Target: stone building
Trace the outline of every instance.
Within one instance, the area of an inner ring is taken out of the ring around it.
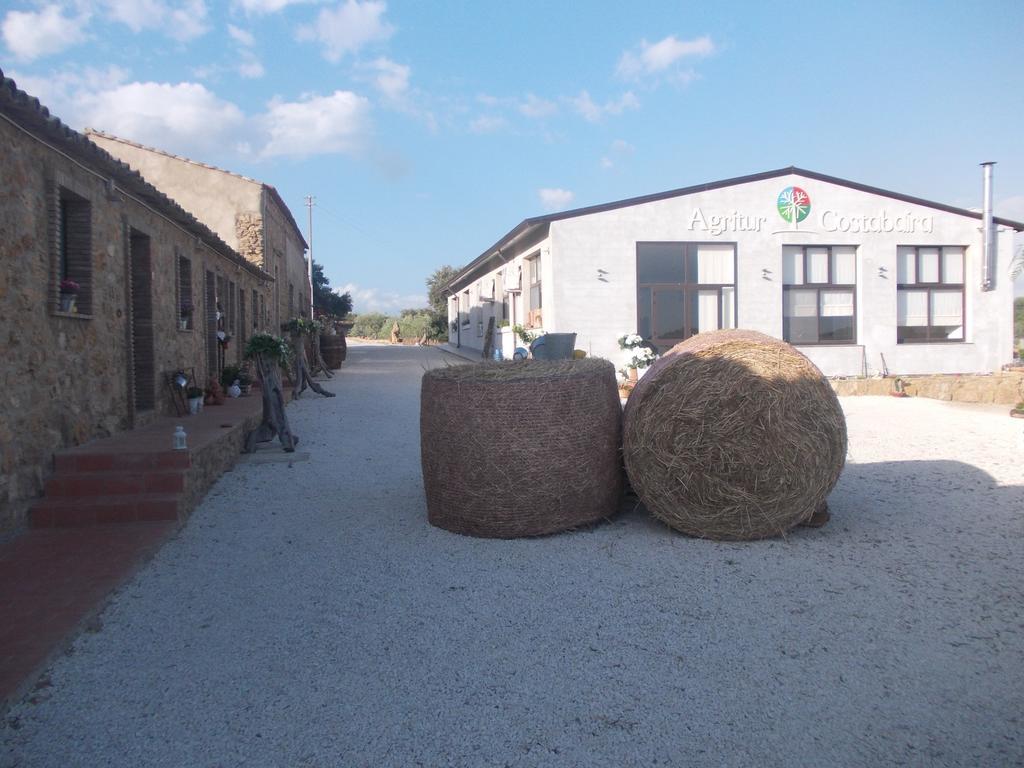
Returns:
[[[280,324],[295,316],[309,317],[311,312],[311,292],[305,255],[307,245],[289,209],[273,186],[247,177],[88,128],[85,133],[92,141],[139,172],[145,179],[169,195],[214,231],[248,260],[274,277],[275,300],[266,319],[269,327],[279,332]]]
[[[122,162],[66,126],[0,72],[0,322],[3,358],[0,418],[0,532],[20,527],[33,500],[41,494],[57,450],[146,424],[161,414],[174,414],[174,395],[169,381],[173,372],[184,371],[201,385],[227,361],[236,361],[254,323],[253,309],[269,304],[274,296],[274,278],[236,252],[216,234]],[[69,281],[79,286],[73,302],[60,288]],[[217,332],[233,333],[234,339],[223,345]]]

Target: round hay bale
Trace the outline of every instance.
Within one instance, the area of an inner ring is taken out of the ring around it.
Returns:
[[[432,369],[423,375],[421,392],[421,456],[429,523],[451,531],[477,536],[507,538],[548,534],[594,522],[611,515],[618,509],[624,481],[621,463],[621,409],[617,395],[614,366],[603,359],[495,362]]]
[[[692,536],[722,540],[750,540],[782,535],[793,526],[809,519],[837,482],[845,461],[847,442],[845,418],[834,391],[818,369],[805,356],[783,341],[752,331],[718,331],[694,336],[671,349],[642,377],[629,398],[624,415],[624,459],[630,483],[647,508],[667,525]]]

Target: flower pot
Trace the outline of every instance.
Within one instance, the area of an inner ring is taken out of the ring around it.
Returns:
[[[76,298],[76,294],[65,293],[61,293],[59,297],[59,307],[61,312],[70,313],[75,313]]]
[[[188,398],[189,410],[190,414],[195,415],[199,413],[202,403],[202,397],[198,397],[194,398]]]

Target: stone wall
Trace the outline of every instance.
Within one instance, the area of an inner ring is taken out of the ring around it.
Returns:
[[[270,291],[259,278],[152,210],[118,192],[110,193],[105,180],[5,122],[0,122],[0,303],[0,323],[4,352],[0,409],[0,532],[22,526],[30,504],[41,494],[55,451],[140,425],[174,408],[164,375],[178,369],[193,369],[201,382],[209,375],[207,343],[215,328],[207,322],[205,276],[207,271],[229,278],[250,295],[253,287],[270,299]],[[89,202],[91,219],[91,314],[60,313],[57,304],[58,261],[53,208],[57,188],[63,187]],[[150,239],[155,409],[140,412],[133,407],[130,255],[129,236],[133,231]],[[178,255],[190,260],[193,309],[192,329],[180,330]]]
[[[309,316],[311,302],[303,241],[294,229],[287,213],[281,209],[274,197],[265,191],[264,209],[266,214],[265,222],[268,253],[277,255],[276,265],[278,271],[277,297],[280,322],[284,322],[296,315]],[[291,306],[289,306],[289,289],[292,294]],[[273,272],[273,267],[267,270]]]
[[[1007,372],[990,375],[955,375],[905,376],[899,377],[907,394],[911,396],[950,401],[980,403],[1015,404],[1024,400],[1024,373]],[[887,378],[837,379],[830,382],[839,396],[873,395],[889,395],[894,389],[896,377]]]
[[[259,214],[245,213],[238,213],[236,217],[237,251],[250,262],[262,268],[264,263],[263,240],[263,227],[262,218]]]

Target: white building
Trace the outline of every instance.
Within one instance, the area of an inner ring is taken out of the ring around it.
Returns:
[[[620,364],[625,358],[616,341],[624,333],[636,331],[661,351],[698,332],[733,327],[760,331],[793,343],[831,377],[886,371],[895,374],[991,372],[1012,359],[1012,282],[1008,276],[1014,231],[1024,231],[1024,224],[994,217],[988,249],[984,241],[986,215],[793,167],[524,220],[457,274],[448,286],[450,344],[481,351],[490,317],[496,320],[495,346],[509,358],[517,344],[510,327],[517,324],[542,332],[577,332],[576,348]],[[985,197],[991,199],[990,175]]]

